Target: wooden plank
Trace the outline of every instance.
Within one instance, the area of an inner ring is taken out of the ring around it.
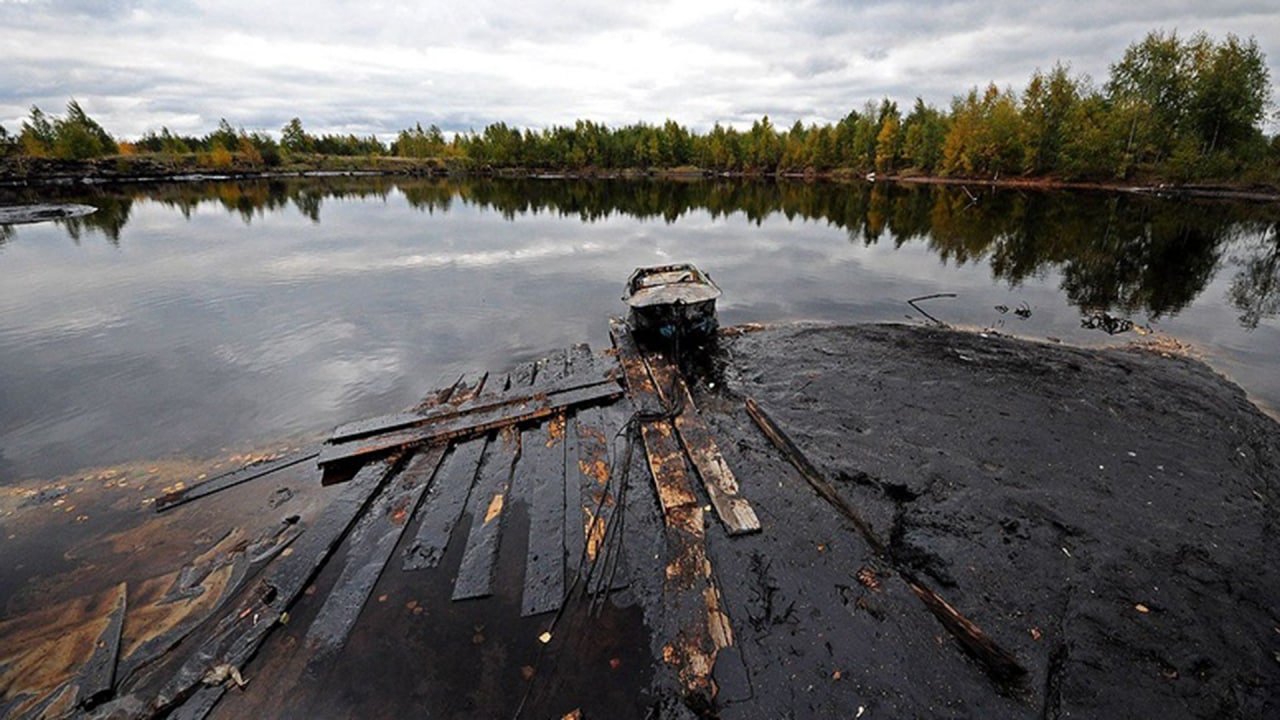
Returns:
[[[361,518],[352,532],[346,564],[307,633],[307,641],[314,651],[311,663],[326,661],[346,644],[347,639],[385,566],[399,541],[425,490],[434,476],[447,448],[435,446],[416,454],[392,482],[388,483]]]
[[[110,695],[115,685],[117,663],[119,658],[121,638],[127,606],[127,583],[120,583],[116,588],[111,614],[106,626],[97,640],[93,654],[81,668],[75,681],[78,686],[78,704],[82,707],[91,707]]]
[[[852,523],[877,555],[885,557],[885,547],[872,528],[850,504],[838,493],[834,487],[794,444],[789,437],[764,411],[753,399],[747,397],[745,404],[748,414],[770,441],[782,452],[815,492],[835,508]]]
[[[448,402],[455,406],[479,396],[483,390],[490,374],[486,372],[477,374],[462,374],[453,385],[435,391],[427,395],[420,404],[415,407],[412,412],[422,413],[431,411]]]
[[[318,459],[320,466],[373,456],[410,445],[439,442],[477,436],[512,425],[543,419],[571,407],[614,399],[623,395],[622,388],[615,381],[607,381],[537,399],[527,404],[505,405],[479,412],[456,416],[426,425],[338,443],[325,445]]]
[[[318,448],[307,448],[282,457],[250,465],[215,477],[183,489],[165,494],[156,499],[155,506],[157,512],[161,512],[183,504],[262,477],[317,457],[320,452]]]
[[[610,423],[607,410],[602,408],[587,408],[578,412],[574,419],[573,446],[568,457],[570,479],[567,492],[573,496],[573,513],[566,525],[573,537],[569,555],[571,576],[586,584],[587,593],[594,596],[613,589],[619,589],[628,585],[628,569],[621,550],[623,540],[619,535],[623,470],[611,466],[610,439],[618,429]]]
[[[509,428],[502,431],[488,444],[469,503],[469,511],[472,521],[452,597],[456,600],[484,597],[491,594],[504,513],[514,465],[518,456],[520,439],[518,432]]]
[[[515,390],[505,390],[496,396],[490,395],[474,398],[458,403],[444,403],[431,409],[391,414],[344,424],[334,430],[327,442],[334,443],[391,432],[471,414],[484,413],[506,407],[533,404],[545,399],[613,381],[606,373],[598,373],[591,376],[581,375],[565,378],[562,373],[536,385],[526,383],[514,385]]]
[[[209,672],[222,666],[241,668],[258,650],[265,638],[327,560],[371,498],[394,473],[389,463],[377,463],[366,466],[347,483],[308,529],[294,542],[291,554],[279,558],[267,568],[261,581],[246,590],[241,600],[209,630],[203,640],[197,640],[183,664],[158,693],[153,707],[159,714],[174,706],[200,686]]]
[[[667,406],[680,408],[674,420],[679,440],[701,479],[711,504],[730,535],[740,535],[760,531],[760,522],[749,502],[739,495],[739,486],[734,475],[721,454],[709,429],[699,413],[686,383],[676,368],[663,356],[647,352],[643,357],[657,390]]]
[[[978,659],[992,678],[1002,682],[1013,679],[1027,673],[1013,655],[999,646],[974,623],[906,569],[894,563],[895,569],[925,606],[968,652]],[[752,398],[745,400],[748,413],[766,436],[787,458],[817,493],[850,521],[879,556],[887,557],[884,545],[870,526],[811,463],[785,433]]]
[[[581,417],[583,413],[596,412],[590,409],[584,409],[574,414],[566,429],[565,518],[563,537],[569,577],[566,582],[573,583],[578,576],[585,580],[587,576],[586,540],[592,528],[592,520],[595,504],[586,500],[595,483],[586,473],[595,467],[591,461],[584,459],[584,454],[596,449],[595,444],[588,447],[581,435]],[[589,348],[585,344],[572,347],[567,360],[570,374],[592,362],[592,354]],[[605,450],[597,454],[607,477],[607,444]]]
[[[686,704],[695,707],[713,707],[716,688],[712,675],[718,651],[733,644],[733,635],[706,552],[702,509],[687,475],[685,459],[670,420],[655,415],[641,421],[640,428],[651,473],[664,518],[666,543],[664,594],[669,638],[664,646],[663,657],[674,670],[682,687]],[[620,320],[611,322],[611,333],[633,402],[640,398],[644,404],[661,406],[656,389],[628,329]]]
[[[522,596],[522,617],[560,609],[565,593],[565,562],[564,539],[565,515],[565,435],[568,423],[562,411],[540,425],[524,431],[521,442],[521,456],[513,482],[513,493],[519,490],[529,509],[529,528]],[[567,353],[562,351],[552,355],[538,364],[537,382],[559,382],[569,371]]]
[[[585,584],[587,594],[600,599],[609,591],[624,588],[629,584],[629,569],[623,549],[620,513],[626,489],[621,487],[627,471],[610,466],[616,460],[610,457],[611,444],[623,436],[619,432],[627,422],[625,416],[597,406],[576,410],[572,421],[573,431],[568,433],[566,489],[566,548],[569,562],[570,580]],[[617,375],[623,374],[614,351],[596,355],[583,345],[571,355],[571,365],[604,366]]]
[[[307,642],[314,651],[310,664],[324,662],[343,647],[393,552],[420,503],[425,491],[437,476],[447,449],[446,445],[436,445],[413,455],[393,482],[387,484],[360,519],[352,532],[345,563],[340,575],[308,630]],[[486,374],[471,382],[464,375],[448,389],[423,403],[462,403],[472,400],[487,378]]]
[[[937,619],[961,644],[967,651],[981,662],[990,676],[999,681],[1010,681],[1025,675],[1027,671],[1018,662],[1012,654],[998,645],[972,621],[948,603],[934,591],[916,579],[904,574],[904,578],[910,588]]]
[[[471,524],[451,599],[458,600],[486,597],[491,594],[506,507],[515,467],[520,455],[520,434],[513,425],[508,425],[488,444],[469,503]],[[505,387],[509,390],[530,385],[537,371],[535,363],[528,363],[517,368],[509,377]]]
[[[442,558],[454,529],[464,510],[479,468],[487,442],[487,438],[478,438],[455,446],[443,463],[436,480],[432,483],[419,514],[421,520],[412,543],[405,550],[403,556],[403,570],[410,571],[436,567]]]

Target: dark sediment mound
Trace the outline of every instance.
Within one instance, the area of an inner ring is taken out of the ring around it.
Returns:
[[[797,482],[734,404],[726,407],[739,451],[735,466],[753,468],[748,493],[767,528],[750,541],[718,542],[713,561],[726,581],[726,594],[748,609],[753,642],[743,642],[755,692],[750,711],[846,716],[860,704],[878,716],[1139,717],[1267,717],[1280,711],[1280,584],[1276,505],[1280,490],[1280,427],[1246,400],[1244,393],[1195,360],[1140,351],[1083,350],[940,330],[888,326],[767,330],[726,340],[728,388],[757,399],[888,545],[880,562],[861,538],[840,529],[829,506],[812,493],[796,492]],[[868,588],[871,572],[886,565],[924,579],[1018,659],[1029,672],[1015,683],[990,682],[979,663],[961,661],[957,645],[901,590]]]

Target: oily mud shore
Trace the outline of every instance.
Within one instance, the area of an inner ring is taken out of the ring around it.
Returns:
[[[690,703],[669,656],[670,603],[664,522],[642,446],[612,432],[574,436],[574,422],[624,428],[632,410],[627,400],[578,411],[569,425],[528,427],[516,456],[526,469],[555,468],[556,437],[568,437],[563,467],[577,472],[583,444],[606,448],[590,471],[609,472],[628,489],[615,493],[617,526],[599,539],[619,552],[605,592],[582,600],[570,583],[562,611],[522,616],[520,590],[535,512],[514,486],[495,559],[493,596],[457,601],[450,598],[472,527],[487,525],[495,507],[471,502],[433,570],[404,572],[399,559],[425,517],[397,514],[408,530],[378,578],[344,648],[319,658],[311,647],[347,571],[364,567],[359,526],[344,540],[248,662],[236,669],[211,664],[199,695],[225,682],[221,701],[201,710],[212,717],[354,715],[458,717],[946,717],[1051,718],[1080,717],[1253,718],[1280,713],[1280,556],[1275,509],[1280,498],[1280,426],[1249,403],[1242,391],[1196,360],[1147,350],[1090,350],[952,330],[898,325],[790,326],[728,329],[691,383],[694,401],[761,524],[756,534],[731,535],[707,512],[705,556],[734,639],[715,655],[713,703]],[[75,486],[2,489],[0,512],[0,714],[23,717],[36,706],[99,717],[151,717],[167,713],[148,692],[165,685],[191,642],[147,655],[149,631],[167,636],[204,618],[229,617],[214,602],[238,581],[250,593],[262,563],[297,559],[319,517],[350,485],[322,485],[314,465],[304,463],[157,515],[148,500],[213,469],[176,464],[94,474]],[[118,675],[90,702],[41,697],[81,671],[75,658],[117,616],[124,617]],[[793,457],[762,432],[749,405],[790,439]],[[808,464],[818,477],[805,481],[796,464]]]
[[[743,335],[724,343],[728,390],[756,398],[887,544],[887,562],[924,577],[1025,665],[1027,675],[1004,687],[988,683],[976,666],[948,658],[954,641],[908,633],[911,613],[860,587],[853,574],[875,560],[866,543],[828,526],[830,511],[816,496],[792,495],[789,467],[776,463],[777,482],[756,485],[753,499],[776,527],[788,527],[793,556],[744,550],[716,560],[725,577],[755,578],[760,589],[734,588],[748,605],[764,593],[790,633],[771,628],[757,653],[769,658],[753,677],[758,703],[770,713],[842,717],[872,697],[879,717],[1268,717],[1280,711],[1280,554],[1276,512],[1280,493],[1280,426],[1251,405],[1240,390],[1195,360],[1139,350],[1084,350],[939,329],[871,326],[843,328],[781,328]],[[773,448],[748,433],[744,413],[727,407],[725,421],[740,432],[738,465],[773,465]],[[858,691],[836,691],[829,675],[836,672]],[[759,494],[775,487],[783,498],[767,499]],[[815,544],[800,550],[799,536]]]

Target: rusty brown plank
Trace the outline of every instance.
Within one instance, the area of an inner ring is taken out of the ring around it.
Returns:
[[[431,443],[477,436],[512,425],[543,419],[574,406],[596,403],[620,397],[624,392],[615,381],[609,380],[566,392],[540,398],[526,404],[505,405],[474,413],[451,417],[430,424],[358,439],[326,444],[319,455],[318,462],[321,466],[375,456],[410,445]]]
[[[712,675],[718,651],[733,644],[733,635],[706,552],[703,511],[689,479],[684,455],[671,421],[660,414],[641,416],[640,429],[651,474],[664,517],[666,544],[664,599],[666,606],[669,638],[663,649],[663,658],[676,672],[688,705],[696,707],[713,707],[716,688]],[[639,350],[622,321],[612,320],[611,334],[631,397],[638,406],[663,406]]]
[[[456,406],[474,399],[482,393],[489,376],[487,372],[476,374],[462,374],[453,385],[429,393],[411,412],[422,413],[429,412],[444,404],[449,403]]]
[[[680,373],[664,356],[654,353],[644,353],[643,358],[658,392],[667,406],[679,409],[674,421],[680,443],[694,466],[717,516],[731,535],[737,535],[758,532],[761,526],[758,518],[748,500],[740,495],[736,478],[721,454],[711,433],[698,411],[687,385]]]

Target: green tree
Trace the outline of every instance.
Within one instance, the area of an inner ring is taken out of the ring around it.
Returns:
[[[33,105],[30,111],[29,118],[23,122],[19,137],[19,141],[23,154],[32,157],[45,157],[53,154],[53,149],[56,139],[53,124],[45,113],[37,106]]]
[[[1115,111],[1121,114],[1129,128],[1125,146],[1126,157],[1137,163],[1161,161],[1169,156],[1184,132],[1192,95],[1195,56],[1206,51],[1207,39],[1202,33],[1185,42],[1174,32],[1167,35],[1158,31],[1150,33],[1141,41],[1130,46],[1120,61],[1112,65],[1106,91]]]
[[[6,157],[17,153],[19,147],[18,138],[9,134],[6,128],[0,124],[0,157]]]
[[[1067,123],[1080,99],[1077,81],[1068,76],[1068,67],[1058,63],[1047,75],[1037,69],[1032,76],[1022,97],[1021,117],[1024,136],[1022,144],[1025,150],[1025,171],[1037,174],[1051,173],[1058,168],[1059,157],[1066,140]]]
[[[239,134],[225,118],[221,118],[218,125],[217,129],[207,136],[204,143],[207,150],[212,151],[220,148],[229,153],[234,153],[239,148]]]
[[[112,137],[95,121],[88,116],[76,100],[72,99],[68,104],[66,116],[54,122],[55,142],[55,153],[60,157],[74,159],[84,159],[104,156],[118,152],[118,146]]]
[[[900,159],[903,143],[903,139],[900,129],[900,118],[895,104],[891,113],[886,114],[881,123],[879,133],[877,134],[875,156],[875,168],[877,172],[886,173],[894,171]]]
[[[293,117],[281,130],[280,148],[287,153],[309,153],[314,151],[315,141],[304,129],[301,120],[297,117]]]
[[[902,130],[902,160],[905,165],[925,173],[933,173],[939,168],[947,132],[945,117],[938,110],[925,104],[921,98],[917,97],[912,109],[903,121]]]
[[[1187,109],[1190,122],[1198,136],[1204,153],[1234,149],[1261,134],[1256,125],[1263,119],[1270,101],[1271,85],[1265,58],[1252,37],[1245,43],[1234,35],[1228,35],[1225,41],[1211,48],[1201,48],[1201,54],[1196,58],[1194,76],[1191,82],[1191,96]]]

